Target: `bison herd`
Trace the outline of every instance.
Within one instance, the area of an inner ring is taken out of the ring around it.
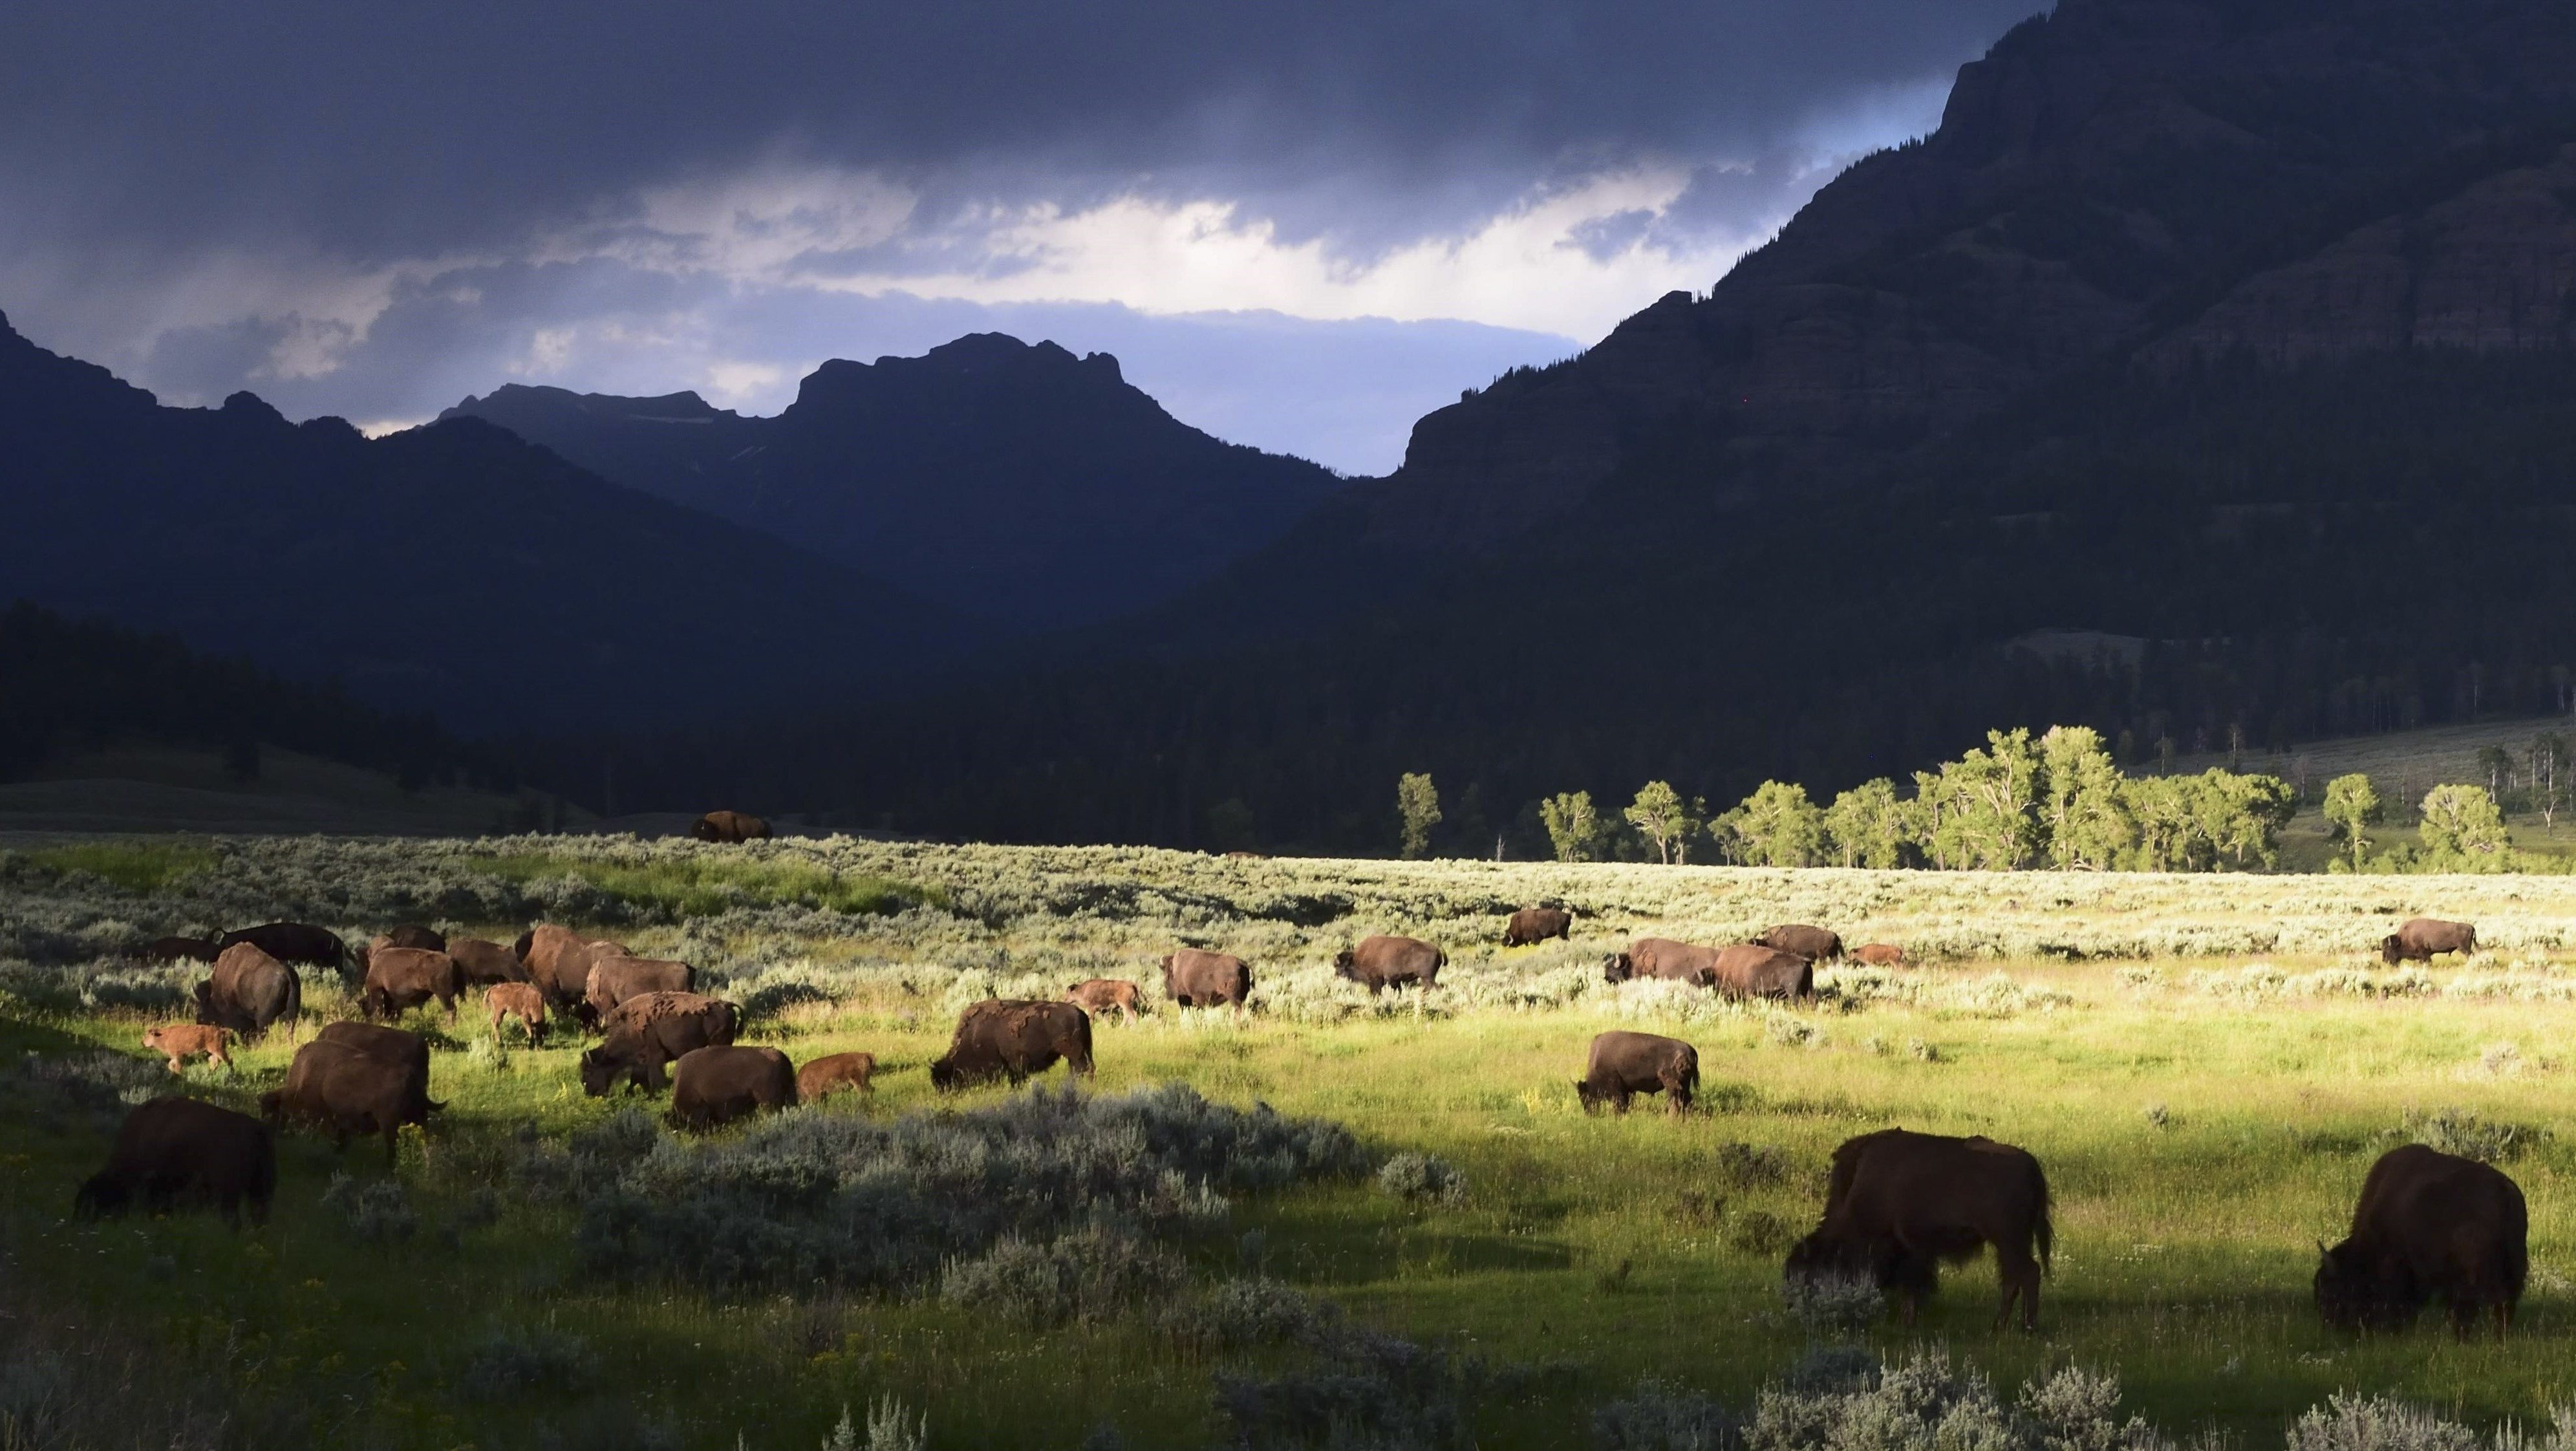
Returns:
[[[689,964],[637,956],[619,943],[540,923],[510,945],[397,926],[354,953],[329,929],[281,921],[205,939],[160,938],[142,956],[213,964],[196,993],[197,1023],[154,1026],[143,1037],[176,1074],[195,1055],[230,1064],[229,1046],[301,1022],[303,967],[355,973],[363,1021],[332,1022],[295,1050],[281,1086],[260,1096],[258,1118],[179,1096],[148,1100],[125,1118],[104,1167],[78,1188],[76,1211],[87,1216],[211,1201],[229,1221],[264,1221],[277,1178],[275,1130],[291,1124],[319,1130],[343,1149],[353,1136],[382,1136],[390,1163],[403,1125],[425,1125],[445,1106],[429,1096],[429,1044],[421,1035],[374,1022],[434,1003],[452,1020],[467,988],[483,988],[495,1036],[514,1018],[534,1044],[564,1019],[601,1039],[577,1060],[584,1093],[669,1092],[674,1124],[702,1130],[846,1091],[868,1092],[878,1063],[870,1053],[837,1053],[796,1065],[778,1049],[737,1044],[743,1017],[736,1004],[697,993]],[[1887,1129],[1849,1139],[1833,1152],[1819,1224],[1787,1254],[1789,1281],[1860,1280],[1889,1295],[1910,1326],[1944,1266],[1995,1251],[2001,1295],[1995,1322],[2033,1328],[2053,1246],[2049,1182],[2033,1154],[1993,1140]],[[2413,1144],[2387,1152],[2367,1175],[2347,1238],[2319,1252],[2314,1301],[2327,1324],[2357,1330],[2402,1328],[2438,1298],[2463,1336],[2484,1320],[2507,1330],[2527,1278],[2526,1213],[2520,1188],[2494,1167]],[[1071,985],[1059,1001],[989,999],[966,1007],[928,1078],[942,1092],[1000,1080],[1016,1085],[1062,1061],[1073,1075],[1094,1074],[1092,1020],[1113,1010],[1131,1021],[1144,1007],[1134,981],[1096,978]],[[1738,998],[1811,999],[1818,962],[1905,965],[1901,948],[1875,942],[1847,952],[1835,932],[1789,924],[1721,948],[1646,937],[1603,960],[1605,980],[1668,979]],[[1650,1033],[1611,1030],[1594,1036],[1576,1091],[1585,1112],[1627,1112],[1636,1094],[1662,1094],[1671,1113],[1688,1112],[1699,1090],[1699,1054],[1689,1042]],[[1240,957],[1186,946],[1159,960],[1165,996],[1178,1007],[1249,1011],[1254,971]],[[1371,991],[1435,988],[1448,956],[1433,944],[1402,936],[1370,936],[1334,958],[1334,973]],[[2389,963],[2476,950],[2473,926],[2415,918],[2380,944]],[[1505,946],[1570,939],[1571,911],[1532,906],[1509,917]],[[698,827],[724,841],[767,835],[758,819],[711,812]]]

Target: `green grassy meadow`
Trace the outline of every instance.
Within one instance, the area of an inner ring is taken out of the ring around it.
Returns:
[[[2576,1391],[2576,969],[2553,924],[2576,920],[2576,892],[2553,879],[1985,878],[1610,867],[1480,868],[856,847],[837,857],[780,845],[756,872],[684,843],[638,851],[712,863],[667,879],[777,891],[775,907],[693,919],[687,891],[648,902],[662,920],[611,924],[640,950],[683,953],[762,1003],[746,1036],[804,1058],[858,1048],[880,1057],[877,1092],[796,1112],[891,1117],[997,1102],[1005,1088],[936,1100],[923,1067],[944,1048],[958,992],[1027,991],[1094,972],[1143,978],[1173,940],[1242,945],[1280,995],[1246,1023],[1161,1011],[1096,1027],[1100,1093],[1177,1079],[1216,1101],[1338,1120],[1376,1155],[1422,1150],[1465,1170],[1463,1204],[1408,1205],[1361,1181],[1236,1198],[1225,1226],[1184,1243],[1195,1277],[1266,1272],[1401,1337],[1528,1370],[1469,1407],[1479,1447],[1587,1445],[1592,1411],[1649,1377],[1745,1406],[1812,1343],[1778,1295],[1780,1254],[1815,1219],[1826,1155],[1841,1139],[1885,1125],[1999,1137],[2038,1155],[2056,1192],[2057,1256],[2037,1336],[1994,1332],[1991,1264],[1951,1272],[1922,1324],[1869,1332],[1884,1353],[1939,1342],[2007,1385],[2067,1361],[2119,1371],[2130,1407],[2178,1434],[2212,1425],[2255,1447],[2339,1389],[2400,1395],[2472,1424],[2537,1420]],[[620,1285],[581,1273],[571,1211],[512,1193],[512,1156],[605,1119],[615,1106],[581,1096],[569,1045],[494,1053],[472,1003],[433,1055],[433,1092],[450,1106],[431,1133],[406,1132],[394,1173],[418,1218],[408,1238],[371,1245],[324,1196],[334,1174],[384,1176],[380,1148],[288,1137],[273,1222],[235,1235],[208,1214],[76,1224],[69,1198],[106,1147],[97,1121],[0,1105],[0,1247],[31,1287],[62,1302],[121,1308],[133,1330],[237,1397],[243,1424],[322,1444],[418,1447],[814,1445],[846,1406],[892,1393],[928,1415],[933,1446],[1064,1447],[1104,1424],[1134,1447],[1230,1444],[1211,1377],[1264,1372],[1292,1352],[1202,1355],[1169,1344],[1144,1315],[1024,1332],[926,1295],[865,1297],[823,1287],[720,1299],[677,1285]],[[2511,1341],[2454,1343],[2434,1312],[2413,1335],[2359,1343],[2324,1332],[2308,1304],[2316,1239],[2339,1237],[2364,1171],[2418,1116],[2445,1109],[2532,1132],[2501,1162],[2530,1200],[2533,1282]],[[1859,974],[1811,1011],[1735,1010],[1574,985],[1602,949],[1647,930],[1706,937],[1789,905],[1849,935],[1915,943],[2045,940],[2128,943],[2168,930],[2183,952],[1946,952],[1885,984]],[[1702,1112],[1585,1118],[1571,1086],[1591,1034],[1615,1026],[1675,1033],[1701,1050]],[[2315,940],[2449,894],[2491,893],[2500,953],[2398,980]],[[1313,984],[1334,943],[1376,929],[1416,930],[1447,945],[1459,980],[1423,1005],[1346,1001]],[[0,1062],[138,1046],[151,1012],[42,999],[20,975],[0,1005]],[[227,847],[201,877],[17,876],[13,905],[79,895],[136,920],[173,882],[285,892],[283,868]],[[591,1362],[576,1384],[477,1398],[464,1366],[481,1338],[523,1329],[579,1338]],[[1496,903],[1591,893],[1575,944],[1500,950]],[[291,1050],[276,1040],[241,1053],[238,1073],[191,1069],[185,1090],[241,1106],[281,1075]],[[804,904],[846,893],[914,906],[813,932]],[[1332,921],[1283,926],[1318,880],[1353,884]],[[2248,953],[2207,945],[2267,925],[2307,951]],[[454,847],[455,868],[529,855],[525,842]],[[350,854],[356,876],[430,847]],[[759,996],[791,969],[825,990]],[[522,921],[441,918],[507,940]],[[336,989],[313,988],[307,1013],[348,1011]]]

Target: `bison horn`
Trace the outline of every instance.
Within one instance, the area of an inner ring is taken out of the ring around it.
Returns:
[[[2330,1256],[2331,1252],[2325,1242],[2320,1238],[2316,1242],[2321,1257]]]

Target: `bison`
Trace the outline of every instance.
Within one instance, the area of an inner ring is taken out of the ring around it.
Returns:
[[[699,841],[722,843],[738,843],[755,839],[768,839],[772,834],[770,824],[760,817],[729,810],[719,810],[705,813],[693,823],[690,834]]]
[[[1502,944],[1507,948],[1531,945],[1550,939],[1569,940],[1573,914],[1566,909],[1546,907],[1525,907],[1513,913],[1507,925]]]
[[[1719,953],[1717,949],[1660,938],[1645,938],[1634,941],[1628,951],[1607,956],[1602,964],[1605,982],[1616,984],[1639,978],[1659,978],[1706,986],[1714,984]]]
[[[228,946],[219,954],[208,979],[195,988],[197,1023],[231,1029],[248,1041],[258,1041],[274,1022],[288,1022],[291,1033],[301,1014],[301,980],[295,971],[247,940]]]
[[[1628,1111],[1632,1094],[1664,1092],[1669,1112],[1680,1114],[1692,1105],[1698,1080],[1698,1059],[1694,1046],[1666,1036],[1630,1031],[1610,1031],[1598,1034],[1591,1042],[1585,1077],[1575,1083],[1586,1113],[1595,1113],[1605,1102],[1621,1115]]]
[[[179,936],[164,936],[134,950],[132,956],[140,961],[162,963],[186,961],[211,962],[220,954],[221,948],[213,939]]]
[[[295,922],[275,922],[222,934],[217,943],[219,950],[247,941],[280,962],[333,969],[345,977],[351,975],[356,963],[346,942],[327,928]]]
[[[1751,940],[1754,944],[1797,955],[1813,962],[1839,961],[1843,954],[1843,944],[1838,934],[1811,925],[1792,924],[1775,926]]]
[[[1717,954],[1712,985],[1729,998],[1811,999],[1814,995],[1812,961],[1800,955],[1756,944],[1734,944]]]
[[[1334,963],[1336,976],[1365,985],[1374,996],[1390,987],[1414,985],[1427,989],[1437,986],[1438,973],[1448,963],[1444,952],[1431,944],[1410,937],[1379,935],[1366,938],[1355,947],[1338,954]]]
[[[1122,1022],[1132,1022],[1140,1010],[1141,994],[1133,981],[1116,979],[1092,979],[1069,985],[1063,1000],[1082,1008],[1085,1012],[1096,1017],[1115,1009],[1121,1014]]]
[[[388,929],[378,940],[390,946],[435,951],[447,951],[448,943],[443,934],[425,926],[406,924]]]
[[[552,1008],[570,1013],[583,1005],[590,966],[595,955],[628,956],[622,944],[586,939],[568,929],[551,923],[538,925],[521,936],[513,950],[527,969],[528,980],[546,995]]]
[[[673,1067],[673,1095],[670,1116],[675,1126],[704,1131],[760,1112],[795,1107],[799,1100],[796,1074],[784,1052],[768,1047],[708,1046],[684,1054]]]
[[[544,997],[533,985],[522,982],[500,982],[486,989],[485,1000],[493,1037],[498,1042],[504,1018],[515,1017],[524,1025],[531,1047],[541,1043],[547,1016]]]
[[[489,986],[502,983],[523,984],[529,982],[528,970],[516,952],[509,947],[482,939],[458,938],[450,941],[445,950],[456,963],[465,983],[470,986]]]
[[[1231,1006],[1238,1015],[1247,1008],[1253,984],[1252,970],[1242,958],[1185,946],[1160,960],[1164,990],[1170,1000],[1182,1007]]]
[[[212,1062],[232,1067],[228,1049],[235,1035],[231,1028],[204,1025],[163,1025],[147,1029],[142,1036],[143,1045],[165,1055],[169,1073],[180,1074],[187,1057],[203,1054]]]
[[[1075,1074],[1093,1076],[1091,1021],[1086,1013],[1069,1003],[992,999],[970,1005],[961,1016],[948,1052],[929,1066],[933,1087],[945,1093],[1003,1076],[1016,1086],[1032,1074],[1043,1073],[1061,1058]]]
[[[389,946],[370,951],[360,999],[361,1011],[368,1017],[398,1018],[402,1013],[436,999],[452,1021],[464,986],[460,968],[444,951]]]
[[[2455,1334],[2466,1339],[2481,1317],[2491,1317],[2500,1337],[2511,1325],[2527,1275],[2527,1218],[2524,1197],[2512,1179],[2491,1166],[2415,1144],[2392,1149],[2375,1163],[2365,1179],[2348,1238],[2331,1249],[2319,1242],[2321,1258],[2313,1286],[2318,1311],[2329,1326],[2346,1330],[2392,1330],[2410,1327],[2430,1298],[2444,1300]]]
[[[624,1001],[652,992],[689,993],[694,989],[694,970],[687,964],[674,961],[638,958],[623,953],[609,954],[594,950],[583,993],[582,1010],[586,1021],[601,1022]]]
[[[1888,1129],[1846,1140],[1833,1155],[1824,1213],[1818,1228],[1791,1250],[1784,1271],[1791,1280],[1865,1275],[1882,1290],[1897,1292],[1907,1326],[1914,1324],[1922,1300],[1936,1289],[1939,1265],[1963,1263],[1991,1244],[1997,1256],[2001,1298],[1995,1325],[2007,1325],[2017,1299],[2025,1331],[2036,1327],[2039,1283],[2050,1262],[2053,1242],[2049,1189],[2038,1161],[2026,1151],[1981,1137],[1960,1138]]]
[[[2428,918],[2414,918],[2401,925],[2397,932],[2381,940],[2380,949],[2384,962],[2392,966],[2402,961],[2419,961],[2429,964],[2436,954],[2454,952],[2467,956],[2477,950],[2476,930],[2472,924]]]
[[[1911,960],[1900,946],[1882,943],[1872,943],[1861,946],[1852,953],[1853,958],[1864,965],[1884,967],[1910,966]]]
[[[271,1123],[300,1122],[330,1133],[341,1151],[355,1134],[382,1134],[388,1165],[394,1161],[400,1127],[407,1123],[425,1125],[436,1105],[427,1098],[425,1065],[417,1068],[392,1054],[376,1052],[344,1040],[323,1037],[298,1048],[282,1087],[260,1097],[261,1115]]]
[[[665,1065],[700,1047],[732,1045],[741,1023],[740,1009],[731,1003],[690,993],[657,992],[644,994],[621,1003],[602,1020],[604,1043],[582,1054],[578,1067],[585,1093],[594,1097],[606,1096],[621,1078],[632,1080],[641,1091],[656,1092],[668,1087]]]
[[[276,1181],[276,1148],[271,1128],[247,1115],[192,1099],[164,1096],[131,1109],[121,1125],[105,1166],[78,1188],[74,1211],[84,1218],[120,1214],[139,1201],[151,1213],[173,1208],[184,1197],[213,1201],[230,1225],[237,1226],[245,1203],[255,1224],[265,1224]]]
[[[410,1031],[351,1020],[343,1020],[326,1025],[317,1036],[319,1040],[341,1044],[399,1064],[413,1077],[425,1100],[430,1066],[430,1051],[426,1038]],[[444,1108],[443,1104],[425,1101],[425,1111],[434,1112]]]
[[[847,1052],[816,1058],[801,1066],[796,1073],[797,1100],[804,1103],[818,1102],[836,1090],[847,1089],[863,1093],[872,1092],[871,1079],[877,1063],[873,1055],[863,1052]]]

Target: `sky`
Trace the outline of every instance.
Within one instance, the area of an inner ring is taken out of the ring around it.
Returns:
[[[511,381],[648,395],[693,388],[720,406],[775,413],[821,359],[913,354],[967,331],[998,331],[1119,356],[1129,379],[1210,433],[1370,475],[1395,467],[1414,419],[1510,367],[1570,356],[1668,290],[1704,291],[1850,160],[1935,126],[1953,74],[2044,0],[1309,0],[1287,5],[1174,0],[544,4],[133,0],[115,5],[16,5],[0,16],[0,312],[42,346],[102,363],[180,405],[253,389],[296,418],[331,412],[381,431]]]

